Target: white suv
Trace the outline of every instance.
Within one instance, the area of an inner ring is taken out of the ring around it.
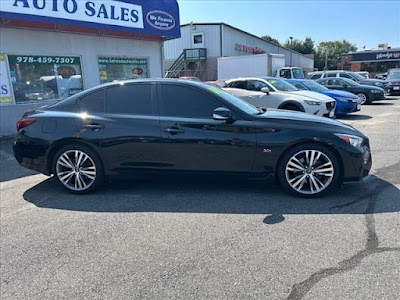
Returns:
[[[226,81],[227,85],[223,90],[252,104],[258,107],[274,108],[299,111],[310,114],[329,117],[333,117],[335,109],[336,103],[334,99],[328,96],[318,93],[310,91],[299,90],[287,82],[281,79],[273,77],[251,77],[247,78],[239,78]]]

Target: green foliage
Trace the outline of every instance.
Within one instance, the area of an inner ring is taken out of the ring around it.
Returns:
[[[269,35],[265,35],[261,36],[261,38],[267,41],[277,45],[281,45],[279,41],[278,40],[274,38]]]
[[[284,43],[284,47],[298,52],[304,54],[310,54],[314,53],[314,42],[311,37],[306,37],[304,41],[302,41],[298,39],[289,40],[289,39]]]
[[[326,55],[327,53],[327,69],[337,69],[337,64],[341,59],[343,53],[345,53],[357,50],[357,47],[353,44],[346,40],[338,41],[328,41],[320,42],[316,48],[315,43],[311,37],[307,37],[303,40],[295,39],[287,39],[283,45],[284,47],[298,52],[304,54],[314,54],[314,67],[322,71],[325,67],[325,63]],[[278,45],[281,45],[278,40],[268,35],[265,35],[261,37],[267,41],[271,42]]]
[[[314,67],[320,70],[325,69],[325,60],[327,55],[327,69],[337,69],[337,64],[341,59],[343,53],[345,53],[357,50],[357,47],[346,40],[340,41],[328,41],[319,43],[319,44],[315,52],[315,56]]]

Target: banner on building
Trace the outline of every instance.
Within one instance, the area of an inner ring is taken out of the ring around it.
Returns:
[[[179,7],[176,0],[153,0],[149,1],[143,0],[52,0],[1,0],[0,11],[0,17],[4,18],[60,24],[96,28],[96,29],[119,30],[154,35],[169,38],[176,38],[180,37]]]
[[[14,102],[12,95],[12,89],[9,74],[8,76],[8,72],[7,65],[5,55],[0,53],[0,105],[9,104],[13,104]]]

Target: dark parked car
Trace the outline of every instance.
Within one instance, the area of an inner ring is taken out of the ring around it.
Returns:
[[[387,84],[385,89],[388,94],[391,95],[400,94],[400,69],[390,69],[388,72],[387,80]]]
[[[384,99],[384,89],[377,87],[366,85],[362,85],[350,79],[344,78],[325,78],[317,80],[317,82],[325,86],[330,89],[335,90],[343,90],[351,92],[357,95],[361,100],[361,104],[369,104],[376,100]]]
[[[319,71],[308,73],[307,79],[318,80],[316,79],[329,78],[345,78],[350,79],[359,83],[360,84],[365,85],[376,86],[382,88],[384,88],[385,84],[385,80],[373,79],[368,79],[359,74],[355,72],[340,70],[331,70],[327,71]]]
[[[54,174],[61,185],[71,192],[78,193],[89,192],[100,186],[105,176],[132,173],[163,173],[241,174],[248,177],[263,179],[269,177],[276,178],[286,191],[303,196],[315,196],[331,190],[338,182],[360,180],[367,175],[371,167],[371,159],[368,138],[354,128],[326,118],[295,112],[259,109],[215,87],[202,83],[190,81],[158,79],[105,84],[75,95],[57,104],[28,112],[17,123],[18,132],[14,145],[15,157],[21,165],[48,175]]]

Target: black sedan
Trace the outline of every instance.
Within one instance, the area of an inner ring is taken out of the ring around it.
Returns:
[[[384,99],[384,90],[383,88],[366,85],[362,85],[350,79],[346,78],[326,78],[317,80],[317,82],[325,86],[330,89],[337,90],[345,90],[357,95],[361,100],[361,104],[370,104],[376,100]]]
[[[14,155],[21,165],[48,175],[54,174],[60,184],[69,191],[76,193],[85,193],[93,190],[101,185],[105,177],[120,174],[168,173],[234,174],[258,179],[275,178],[285,190],[300,196],[316,196],[329,191],[341,181],[357,181],[367,176],[371,167],[371,159],[368,138],[354,128],[326,118],[308,115],[303,113],[257,108],[213,86],[191,81],[158,79],[131,81],[102,85],[80,93],[49,107],[27,112],[17,123],[18,132],[14,145]]]
[[[391,69],[390,72],[388,72],[386,88],[385,88],[387,93],[390,95],[400,94],[400,69]]]

